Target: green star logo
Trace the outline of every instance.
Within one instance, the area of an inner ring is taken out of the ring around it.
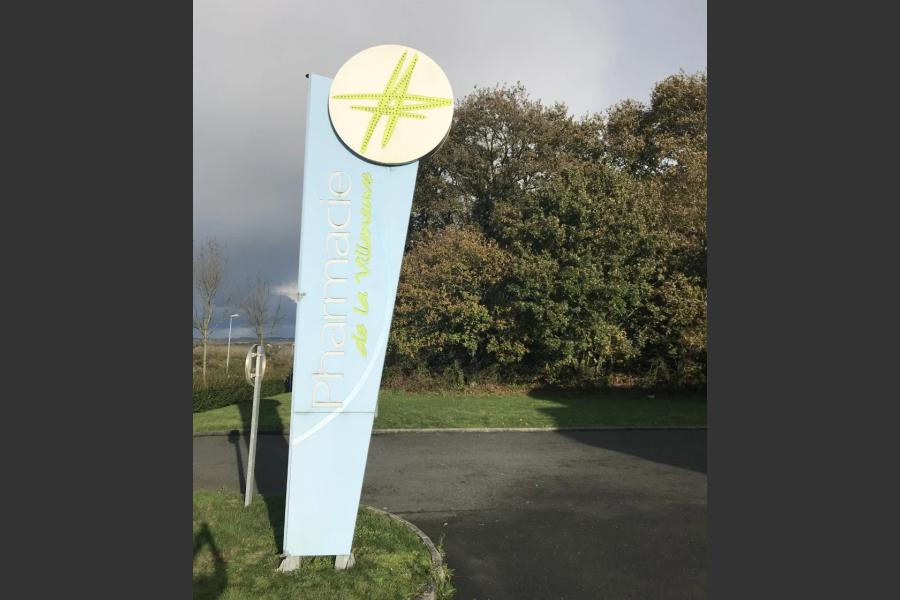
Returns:
[[[414,54],[410,63],[401,77],[400,73],[407,58],[408,51],[404,51],[396,64],[382,93],[342,94],[331,97],[337,100],[368,100],[377,102],[375,106],[351,105],[352,109],[373,113],[362,141],[360,153],[364,154],[379,123],[383,117],[387,117],[387,122],[381,142],[381,147],[385,148],[390,141],[398,121],[402,118],[423,119],[427,117],[420,111],[452,105],[453,99],[413,94],[407,92],[418,58],[418,54]]]

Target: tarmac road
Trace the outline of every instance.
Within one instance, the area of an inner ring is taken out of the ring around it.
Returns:
[[[699,599],[707,597],[707,495],[705,430],[617,430],[588,432],[416,433],[377,435],[372,437],[361,502],[396,513],[416,524],[438,544],[443,542],[459,600],[586,599]],[[193,452],[193,480],[195,489],[243,489],[246,454],[246,436],[194,437]],[[288,441],[280,435],[259,435],[256,482],[261,494],[284,494]]]

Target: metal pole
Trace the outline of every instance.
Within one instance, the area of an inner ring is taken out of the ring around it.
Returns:
[[[226,376],[229,368],[230,354],[230,346],[231,342],[232,328],[233,316],[231,316],[229,322],[229,327],[228,344],[226,360]]]
[[[254,388],[248,463],[245,496],[245,508],[251,504],[254,484],[254,475],[259,409],[261,386],[263,375],[262,361],[264,360],[264,348],[261,344],[257,346],[255,368]]]

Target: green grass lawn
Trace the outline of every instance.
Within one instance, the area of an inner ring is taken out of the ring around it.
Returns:
[[[256,497],[250,507],[244,509],[242,496],[230,493],[196,491],[193,496],[193,598],[229,600],[302,598],[306,600],[391,600],[413,598],[425,591],[431,580],[431,555],[416,534],[385,516],[363,509],[359,511],[353,545],[356,564],[349,570],[335,571],[332,557],[318,557],[304,560],[299,570],[289,573],[277,573],[279,548],[283,527],[284,496]]]
[[[706,400],[701,396],[655,394],[652,398],[645,393],[626,390],[612,390],[592,394],[571,394],[529,393],[485,395],[446,393],[441,394],[382,391],[379,402],[379,415],[375,422],[375,429],[406,428],[527,427],[640,426],[706,426]],[[250,403],[241,403],[193,415],[194,432],[241,430],[250,430]],[[260,400],[259,431],[281,432],[288,430],[290,414],[290,393]]]

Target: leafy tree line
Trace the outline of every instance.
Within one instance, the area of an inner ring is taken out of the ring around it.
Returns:
[[[675,74],[654,86],[649,106],[629,99],[602,113],[573,119],[563,104],[545,106],[529,97],[522,85],[475,90],[458,106],[448,140],[437,153],[421,161],[387,359],[388,372],[395,375],[440,374],[462,383],[476,381],[600,384],[622,379],[653,386],[703,387],[706,380],[707,237],[706,233],[707,75]]]

